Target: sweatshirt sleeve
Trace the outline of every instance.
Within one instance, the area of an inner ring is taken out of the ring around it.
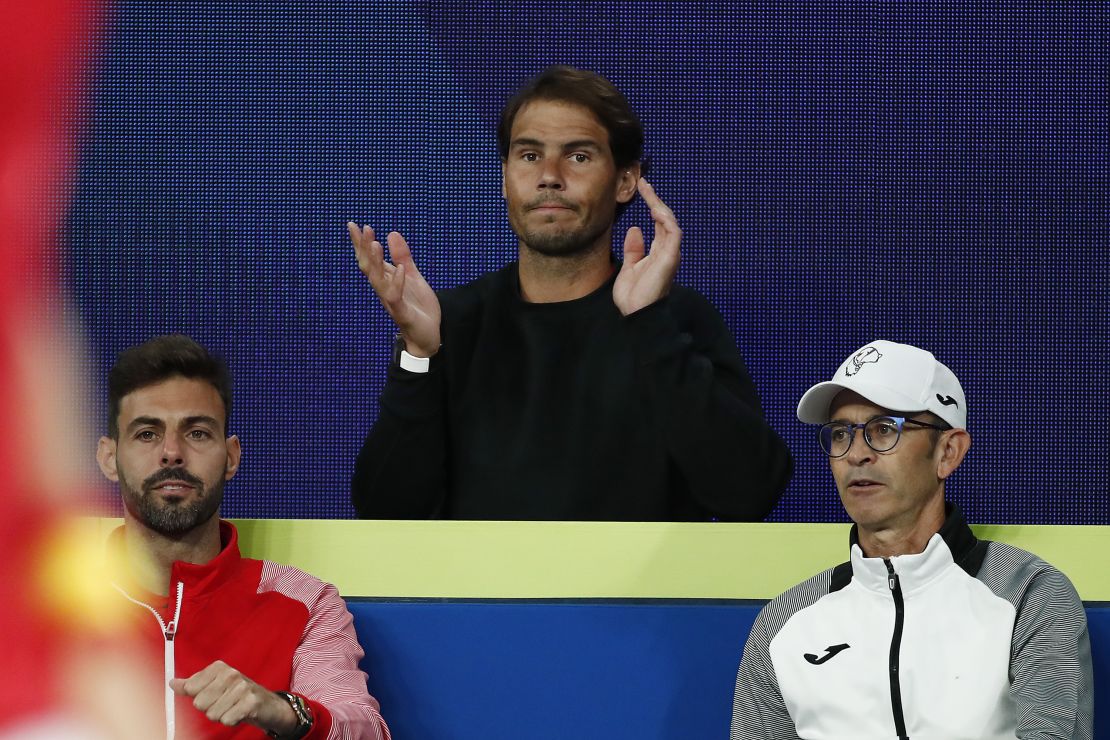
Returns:
[[[665,440],[677,481],[697,504],[725,520],[755,521],[764,518],[776,504],[793,472],[793,459],[785,444],[765,420],[756,390],[727,327],[715,309],[698,293],[678,287],[672,295],[625,318],[627,328],[632,334],[638,377]]]
[[[1010,694],[1016,705],[1018,721],[1017,737],[1023,740],[1073,739],[1090,740],[1093,733],[1093,686],[1091,653],[1085,611],[1079,596],[1066,576],[1041,561],[1036,561],[1038,567],[1020,601],[1012,638]]]
[[[413,373],[394,365],[390,370],[379,403],[379,416],[367,436],[356,460],[352,483],[352,501],[358,517],[366,519],[411,519],[432,518],[440,514],[447,491],[447,449],[442,361],[443,348],[432,360],[428,373]]]
[[[290,690],[305,698],[316,720],[307,738],[314,740],[390,740],[390,732],[381,714],[377,700],[367,692],[367,675],[358,668],[364,654],[354,630],[353,618],[335,588],[326,583],[312,604],[302,640],[294,654]]]
[[[765,609],[757,619],[746,641],[736,680],[730,740],[784,740],[798,738],[794,724],[785,705],[769,653],[771,635],[765,617]]]

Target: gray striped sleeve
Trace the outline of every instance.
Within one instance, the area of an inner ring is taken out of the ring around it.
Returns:
[[[833,569],[829,569],[790,589],[764,606],[760,612],[747,638],[737,676],[730,739],[735,740],[774,740],[799,738],[794,723],[785,705],[769,653],[770,642],[791,616],[828,594]]]
[[[1030,553],[1002,543],[992,542],[977,577],[997,595],[1013,604],[1017,612],[1012,640],[1009,692],[1017,705],[1018,735],[1022,740],[1059,739],[1091,740],[1093,732],[1093,685],[1091,655],[1084,607],[1073,585],[1060,571]]]

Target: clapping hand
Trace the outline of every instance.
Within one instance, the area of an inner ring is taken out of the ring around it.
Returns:
[[[613,287],[613,299],[621,314],[626,316],[658,301],[668,294],[679,265],[679,249],[682,233],[672,211],[658,196],[651,185],[641,177],[637,184],[638,190],[650,210],[654,226],[654,232],[649,253],[645,254],[644,236],[639,226],[628,229],[624,242],[624,262]]]
[[[348,229],[360,269],[367,278],[382,304],[398,326],[408,353],[418,357],[430,357],[438,351],[440,344],[440,306],[437,297],[416,266],[406,241],[399,232],[389,232],[387,239],[392,264],[385,260],[383,246],[375,237],[374,230],[368,226],[359,227],[354,222],[347,222]]]

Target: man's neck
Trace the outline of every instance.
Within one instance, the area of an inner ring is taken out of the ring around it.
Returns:
[[[610,279],[614,271],[609,244],[610,236],[607,232],[593,247],[580,253],[564,256],[553,256],[541,254],[521,243],[519,250],[518,270],[521,295],[525,301],[535,303],[550,303],[574,300],[593,293]]]
[[[168,537],[150,529],[125,513],[124,540],[128,567],[138,586],[154,594],[167,595],[170,590],[170,579],[173,562],[180,561],[196,564],[207,563],[219,554],[221,544],[218,516],[214,516],[207,522],[178,537]]]
[[[946,519],[942,495],[937,506],[931,506],[914,521],[902,527],[894,527],[876,530],[868,530],[861,526],[857,527],[859,544],[866,557],[875,557],[888,558],[901,555],[916,554],[923,552],[933,535],[939,531]]]

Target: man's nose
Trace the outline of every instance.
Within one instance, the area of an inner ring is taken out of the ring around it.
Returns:
[[[858,427],[851,429],[852,438],[847,452],[845,458],[852,464],[859,464],[873,460],[875,453],[866,440],[863,429]]]
[[[543,189],[547,189],[562,190],[564,186],[564,180],[561,161],[557,158],[549,158],[544,160],[541,171],[539,187]]]
[[[164,436],[161,464],[168,467],[178,466],[183,464],[183,441],[178,434],[168,433]]]

